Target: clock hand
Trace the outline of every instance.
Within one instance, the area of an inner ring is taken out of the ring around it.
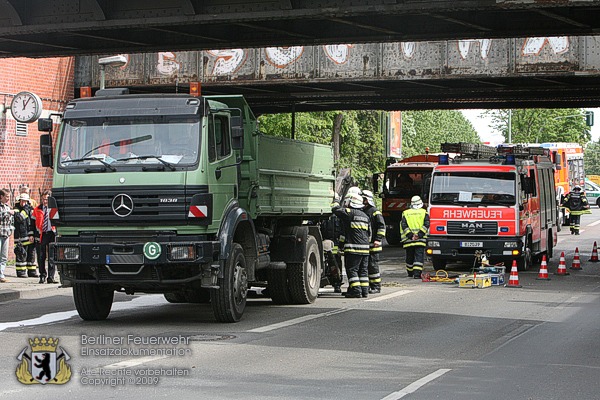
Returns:
[[[23,101],[23,109],[24,111],[27,105],[31,99],[29,98]]]

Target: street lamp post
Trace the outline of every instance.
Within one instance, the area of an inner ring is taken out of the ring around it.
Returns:
[[[107,65],[117,67],[125,65],[127,62],[127,58],[121,54],[116,56],[111,56],[98,59],[98,63],[100,68],[100,89],[105,89],[105,68]]]

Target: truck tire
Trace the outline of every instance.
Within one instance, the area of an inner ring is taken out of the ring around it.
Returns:
[[[288,274],[288,283],[293,302],[297,304],[309,304],[314,302],[318,296],[321,277],[321,260],[318,243],[314,236],[307,236],[305,263],[290,263],[287,268]]]
[[[436,271],[438,270],[442,270],[446,268],[447,262],[445,259],[442,259],[438,257],[433,257],[431,258],[433,266],[433,267]]]
[[[171,293],[164,293],[164,298],[170,303],[186,303],[187,301],[184,294],[180,292],[175,292]]]
[[[293,302],[292,296],[290,292],[288,284],[287,271],[283,269],[271,269],[268,274],[268,286],[267,286],[269,295],[271,298],[273,303],[280,305],[292,304]]]
[[[246,305],[248,285],[246,263],[245,256],[241,245],[235,242],[232,247],[230,256],[225,263],[225,267],[223,273],[223,278],[218,279],[219,289],[210,289],[210,299],[212,306],[215,319],[219,322],[237,322],[242,318]]]
[[[73,283],[73,295],[74,301],[78,314],[83,320],[90,321],[96,321],[105,320],[108,316],[111,310],[114,297],[114,291],[111,286],[106,285],[102,285],[82,283]]]

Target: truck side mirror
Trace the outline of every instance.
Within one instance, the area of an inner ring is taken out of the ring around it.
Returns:
[[[242,116],[231,116],[231,122],[232,148],[235,150],[242,150],[244,146],[243,139],[243,133],[244,135]]]
[[[53,122],[51,118],[42,118],[38,119],[38,131],[48,132],[52,132],[53,128]]]
[[[50,134],[41,134],[40,137],[40,149],[41,163],[43,167],[53,167],[53,159],[52,155],[53,151],[52,146],[52,140]]]

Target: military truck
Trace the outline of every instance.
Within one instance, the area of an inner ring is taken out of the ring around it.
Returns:
[[[98,90],[94,97],[76,99],[67,104],[58,135],[52,140],[52,119],[40,119],[38,129],[48,132],[40,138],[42,165],[53,168],[53,185],[49,205],[51,220],[57,231],[57,238],[50,251],[50,261],[56,265],[63,284],[72,285],[75,307],[83,320],[105,320],[110,312],[115,291],[132,295],[136,293],[163,293],[169,302],[210,303],[217,322],[235,322],[241,319],[246,306],[248,288],[255,284],[263,284],[276,304],[304,304],[314,302],[317,297],[323,265],[323,248],[318,223],[331,216],[330,203],[334,195],[335,174],[332,147],[265,135],[258,131],[256,119],[243,96],[134,95],[123,89]]]

